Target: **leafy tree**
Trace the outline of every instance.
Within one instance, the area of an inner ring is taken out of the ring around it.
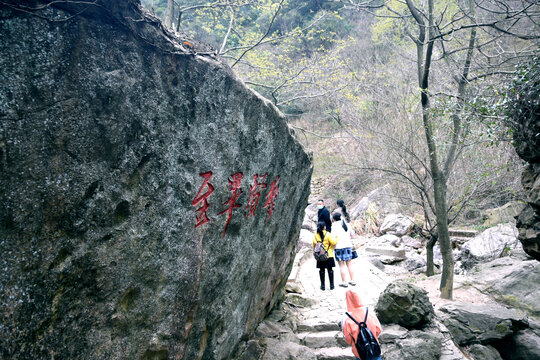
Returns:
[[[475,117],[464,114],[467,109],[477,111],[468,100],[478,88],[471,85],[476,81],[498,74],[508,73],[507,69],[514,59],[528,54],[532,41],[536,46],[539,33],[536,24],[539,15],[538,4],[530,3],[510,4],[518,8],[495,1],[490,3],[471,0],[463,3],[455,1],[435,2],[431,0],[421,2],[410,0],[403,1],[389,0],[376,14],[380,20],[373,27],[373,33],[376,40],[404,47],[411,43],[416,49],[416,70],[421,109],[421,119],[427,152],[420,152],[414,147],[407,146],[417,133],[413,130],[408,132],[413,136],[407,141],[391,141],[399,152],[396,161],[413,175],[407,177],[406,172],[378,167],[373,170],[380,170],[400,176],[417,190],[428,219],[428,209],[435,215],[437,236],[443,258],[443,270],[440,287],[442,298],[452,298],[454,266],[450,241],[448,234],[449,212],[453,206],[449,206],[448,184],[456,163],[466,147],[466,140],[475,124],[466,121]],[[496,47],[507,48],[509,44],[515,48],[507,53],[490,54]],[[445,65],[447,71],[441,71],[438,61]]]

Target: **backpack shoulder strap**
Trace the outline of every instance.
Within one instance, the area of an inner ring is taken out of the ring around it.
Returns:
[[[353,322],[357,324],[359,326],[360,326],[360,322],[359,324],[347,311],[346,314],[346,315],[353,320]]]
[[[367,327],[367,321],[366,323],[368,315],[368,310],[369,310],[367,306],[366,308],[366,312],[364,322],[366,325]]]
[[[325,230],[323,230],[324,236],[324,237],[321,242],[323,243],[323,248],[324,246],[324,240],[327,239],[328,236],[330,236],[330,232],[329,232]],[[328,252],[331,246],[329,239],[328,242],[328,247],[324,249]]]
[[[366,307],[366,314],[363,322],[360,323],[355,319],[347,312],[346,311],[346,315],[354,321],[358,326],[363,326],[360,324],[364,324],[367,328],[367,323],[366,323],[368,315],[368,311],[369,311],[368,307]]]

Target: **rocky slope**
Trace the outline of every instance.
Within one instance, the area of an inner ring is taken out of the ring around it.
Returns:
[[[376,313],[383,324],[383,331],[379,338],[383,352],[382,359],[442,360],[536,360],[540,355],[540,319],[538,294],[540,281],[540,264],[523,252],[514,224],[500,224],[481,232],[453,228],[450,233],[456,262],[453,301],[440,298],[440,275],[426,277],[425,243],[403,231],[410,222],[406,217],[391,214],[383,222],[388,230],[385,235],[353,238],[360,258],[351,261],[358,285],[346,288],[359,293]],[[307,207],[300,241],[302,245],[289,279],[288,291],[280,308],[260,326],[255,339],[246,344],[242,359],[276,360],[280,359],[327,360],[354,360],[350,347],[344,341],[339,325],[345,309],[345,289],[338,286],[332,291],[320,291],[318,273],[311,252],[309,239],[313,238],[312,209]],[[435,263],[440,265],[440,252],[435,251]],[[336,268],[337,283],[341,282]]]

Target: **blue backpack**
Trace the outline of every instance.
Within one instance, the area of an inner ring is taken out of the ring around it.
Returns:
[[[368,315],[368,308],[366,308],[366,313],[364,321],[359,323],[346,311],[346,315],[354,321],[359,327],[359,332],[356,340],[355,341],[355,347],[359,355],[362,360],[369,360],[378,359],[381,354],[381,350],[380,346],[378,342],[368,327],[366,323]]]

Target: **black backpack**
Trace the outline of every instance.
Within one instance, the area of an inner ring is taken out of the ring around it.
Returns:
[[[368,360],[377,359],[381,354],[381,350],[380,346],[378,342],[368,327],[366,323],[368,315],[368,308],[366,308],[366,313],[364,321],[359,323],[348,313],[346,311],[346,315],[350,317],[359,327],[359,331],[357,339],[355,341],[355,346],[359,356],[363,360]]]

